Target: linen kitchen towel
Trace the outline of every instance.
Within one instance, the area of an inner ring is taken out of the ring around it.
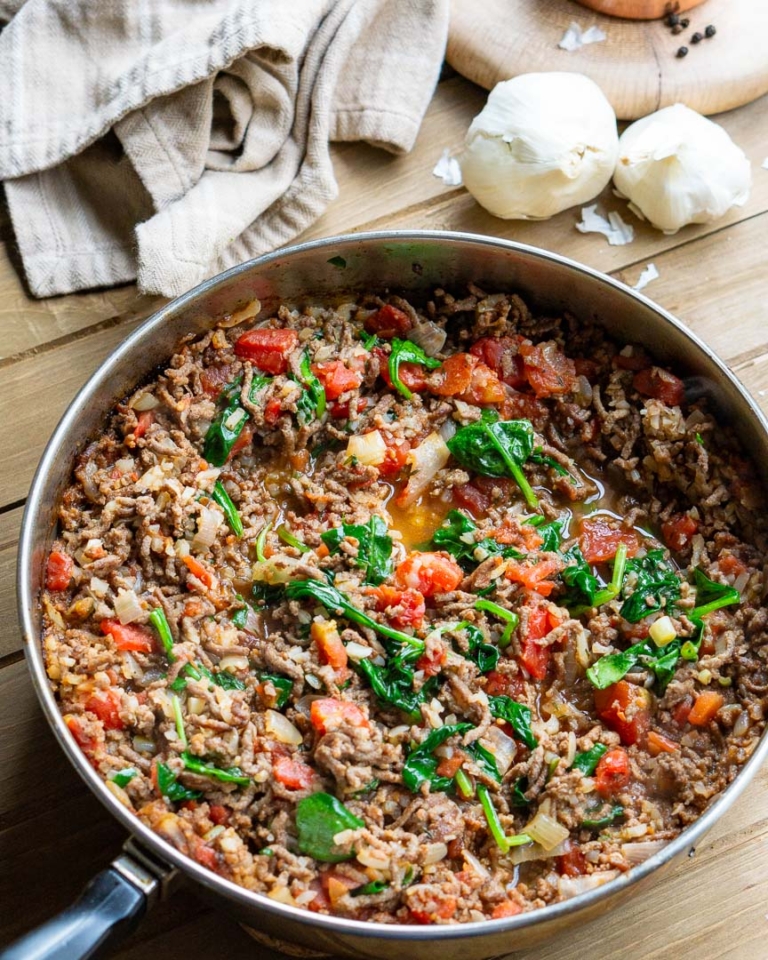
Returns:
[[[29,286],[37,297],[136,280],[144,291],[174,296],[221,270],[287,243],[316,219],[337,193],[328,142],[364,140],[397,154],[411,149],[439,74],[447,36],[448,0],[26,0],[0,0],[0,16],[12,18],[0,35],[0,172]]]

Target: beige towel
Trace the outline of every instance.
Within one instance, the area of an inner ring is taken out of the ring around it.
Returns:
[[[397,154],[411,149],[439,73],[447,35],[447,0],[29,0],[0,0],[0,14],[14,17],[0,35],[0,171],[30,289],[38,297],[137,279],[143,291],[175,296],[218,271],[287,243],[315,220],[338,193],[329,154],[330,140],[364,140]]]

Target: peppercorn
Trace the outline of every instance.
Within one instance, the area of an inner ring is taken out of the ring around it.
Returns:
[[[667,25],[671,27],[678,25],[680,21],[679,15],[675,13],[671,13],[667,18]]]
[[[716,33],[716,29],[714,25],[708,25],[705,29],[705,38],[709,38],[713,37]]]
[[[688,53],[688,47],[682,46],[676,52],[676,58],[681,58],[685,57]]]
[[[680,25],[684,28],[686,28],[689,26],[690,22],[689,18],[682,18],[680,21]]]
[[[679,23],[672,27],[671,32],[673,35],[677,35],[683,32],[683,28],[681,24],[679,24]]]
[[[704,38],[700,32],[695,32],[691,37],[690,43],[697,44]]]

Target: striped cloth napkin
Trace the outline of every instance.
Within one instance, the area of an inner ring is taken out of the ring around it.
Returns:
[[[448,0],[97,0],[0,0],[0,17],[11,18],[0,38],[0,172],[31,293],[46,296],[135,280],[144,291],[174,296],[218,271],[286,244],[316,219],[337,194],[328,141],[366,141],[397,154],[411,149],[439,74],[447,36]]]

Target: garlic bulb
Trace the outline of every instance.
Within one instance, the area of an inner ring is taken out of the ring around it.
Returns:
[[[751,184],[750,163],[741,149],[735,145],[723,128],[682,104],[675,104],[639,120],[627,128],[619,140],[619,155],[614,177],[615,185],[635,213],[670,235],[689,223],[708,223],[721,217],[734,205],[743,206],[747,201]]]
[[[464,183],[475,199],[493,214],[506,219],[545,219],[569,207],[592,200],[609,182],[616,162],[618,143],[615,114],[607,99],[595,83],[584,75],[563,72],[525,74],[495,85],[483,110],[473,121],[467,133],[461,164]]]

